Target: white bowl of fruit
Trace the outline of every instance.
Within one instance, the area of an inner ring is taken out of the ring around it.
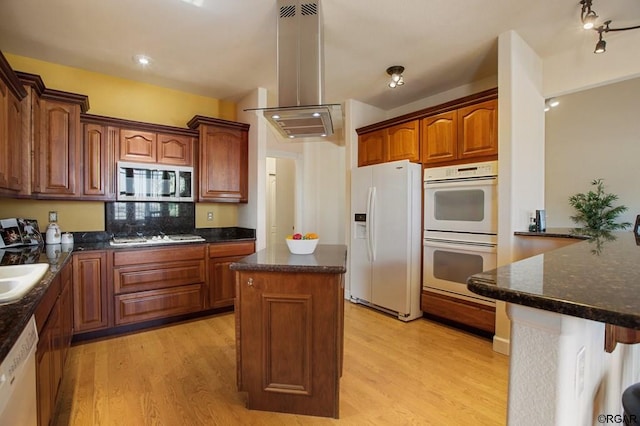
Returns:
[[[317,234],[313,233],[309,233],[303,234],[298,233],[291,235],[287,236],[286,241],[289,251],[293,254],[312,254],[317,246],[319,239]]]

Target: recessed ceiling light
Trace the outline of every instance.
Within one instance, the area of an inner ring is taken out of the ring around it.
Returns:
[[[181,0],[184,2],[192,5],[198,7],[202,7],[204,3],[204,0]]]
[[[139,54],[133,56],[133,61],[142,66],[148,66],[151,62],[151,58],[145,55]]]

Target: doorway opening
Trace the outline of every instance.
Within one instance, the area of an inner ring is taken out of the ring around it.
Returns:
[[[296,220],[296,162],[294,158],[271,157],[266,157],[266,171],[267,175],[266,180],[266,225],[267,229],[266,236],[266,242],[267,246],[284,243],[286,236],[294,233]]]

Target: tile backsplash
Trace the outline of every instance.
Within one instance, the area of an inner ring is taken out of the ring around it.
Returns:
[[[167,234],[192,233],[195,228],[195,203],[147,202],[112,202],[105,204],[105,231],[110,234],[119,235],[154,235],[161,232]]]

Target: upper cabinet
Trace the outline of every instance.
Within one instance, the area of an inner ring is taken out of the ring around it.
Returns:
[[[420,154],[419,123],[417,119],[409,122],[394,125],[387,128],[379,129],[364,133],[359,134],[358,143],[358,167],[363,166],[406,159],[415,162],[420,162]]]
[[[23,149],[22,140],[22,100],[28,95],[16,75],[11,69],[4,56],[0,53],[0,193],[7,194],[17,194],[23,191],[23,158],[29,155],[28,150]]]
[[[84,198],[88,198],[102,200],[115,200],[116,184],[114,150],[119,137],[119,129],[116,127],[98,123],[83,123],[83,187],[82,194]]]
[[[199,129],[199,192],[198,201],[205,202],[248,202],[248,138],[249,124],[233,122],[200,116],[195,116],[187,125],[193,129]]]
[[[166,164],[184,166],[193,166],[193,152],[194,138],[189,136],[153,132],[140,130],[128,129],[122,129],[120,133],[119,160],[127,161]]]
[[[415,162],[420,162],[426,167],[482,161],[495,160],[498,155],[497,120],[497,89],[492,89],[480,93],[357,129],[358,137],[358,166],[362,166],[405,159]]]
[[[87,96],[52,90],[46,88],[40,100],[39,116],[40,130],[39,138],[33,141],[34,160],[32,167],[38,167],[38,180],[32,183],[32,192],[41,198],[55,198],[82,197],[81,173],[82,143],[82,134],[80,122],[80,113],[85,111],[88,107]]]

